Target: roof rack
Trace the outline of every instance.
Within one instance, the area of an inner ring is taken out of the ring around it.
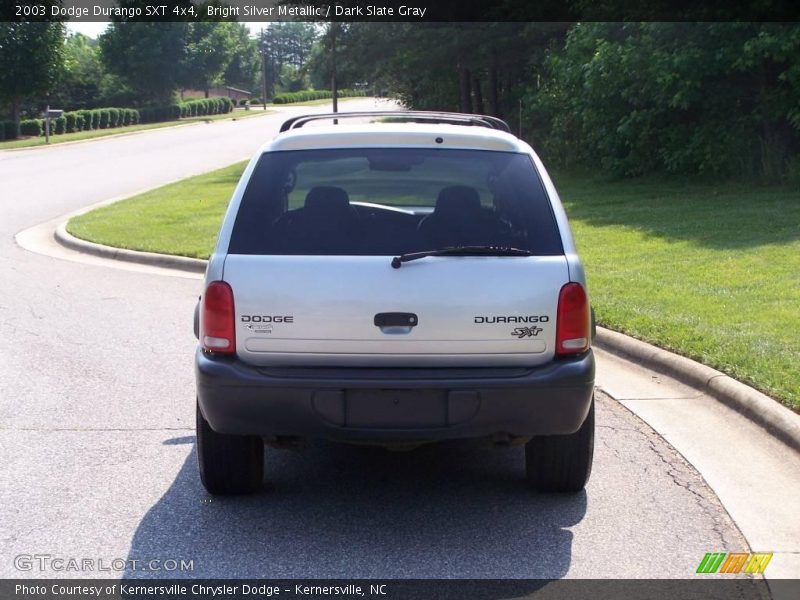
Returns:
[[[485,127],[510,133],[510,128],[506,122],[496,117],[484,115],[460,113],[428,111],[366,111],[362,112],[347,112],[304,115],[291,118],[284,122],[280,129],[280,133],[293,129],[297,129],[312,121],[333,119],[376,117],[381,117],[414,122],[425,122]]]

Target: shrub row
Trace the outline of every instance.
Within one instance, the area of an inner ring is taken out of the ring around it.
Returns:
[[[16,122],[12,120],[6,121],[0,121],[0,141],[5,140],[11,140],[15,139],[19,137],[19,130]]]
[[[20,135],[25,136],[39,136],[43,135],[44,127],[44,119],[30,119],[20,121]]]
[[[332,92],[328,90],[308,90],[298,92],[279,94],[273,98],[273,104],[286,104],[332,98]],[[345,89],[338,91],[338,97],[360,97],[368,95],[365,91],[360,91]]]
[[[71,133],[75,132],[119,127],[139,124],[139,111],[131,108],[112,108],[89,109],[63,113],[63,118],[65,119],[63,131],[56,129],[56,133]]]
[[[51,134],[55,135],[100,129],[105,129],[139,124],[139,111],[131,108],[101,108],[103,109],[82,110],[63,113],[61,117],[51,119]],[[40,136],[45,134],[45,119],[37,119],[21,120],[19,134],[25,136]]]
[[[235,105],[233,100],[227,97],[216,97],[218,98],[199,99],[186,101],[181,104],[181,118],[196,116],[202,116],[218,114],[225,114],[231,112]]]
[[[167,105],[147,107],[140,110],[142,123],[159,122],[194,117],[230,113],[234,107],[234,102],[228,97],[216,97],[191,100]]]
[[[230,113],[234,107],[234,101],[226,97],[199,99],[164,106],[146,107],[141,109],[123,108],[104,108],[66,112],[60,117],[51,120],[51,134],[55,135],[59,134],[127,126],[146,123],[174,120],[182,118]],[[18,135],[14,121],[0,121],[0,139],[15,139],[19,135],[28,136],[44,136],[45,119],[29,119],[21,121]]]

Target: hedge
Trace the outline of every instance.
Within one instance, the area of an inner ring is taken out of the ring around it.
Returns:
[[[110,119],[111,117],[109,109],[102,108],[104,109],[98,109],[99,117],[99,124],[98,129],[106,129],[110,127]]]
[[[328,90],[307,90],[298,92],[279,94],[273,98],[273,104],[286,104],[332,98],[332,92]],[[362,97],[367,95],[366,92],[346,89],[337,91],[337,96],[341,98],[346,97]]]
[[[62,116],[51,120],[51,135],[127,126],[138,124],[177,120],[183,118],[230,113],[235,107],[234,101],[226,97],[196,99],[167,105],[144,107],[140,109],[111,107],[64,112]],[[21,122],[18,132],[14,121],[0,121],[0,139],[14,139],[20,135],[29,136],[44,136],[44,119],[29,119]]]
[[[230,113],[234,108],[235,104],[230,98],[224,97],[193,99],[174,104],[144,107],[139,112],[139,123],[149,123],[212,115]]]
[[[11,140],[15,139],[19,137],[19,128],[16,122],[12,120],[0,122],[0,140]]]
[[[51,129],[50,130],[50,134],[61,134],[65,133],[66,129],[66,119],[63,115],[54,119],[51,119],[50,124]]]
[[[65,129],[66,133],[72,133],[80,130],[83,121],[82,116],[80,116],[75,112],[64,112],[63,116],[65,120]]]
[[[234,107],[234,103],[230,98],[224,97],[217,97],[213,98],[206,98],[189,100],[180,104],[180,117],[184,118],[228,113],[232,111]]]
[[[90,110],[80,110],[75,112],[82,118],[82,124],[80,130],[85,131],[92,130],[96,128],[94,125],[94,111]]]
[[[20,134],[24,136],[43,136],[43,119],[30,119],[28,120],[24,120],[20,122]]]

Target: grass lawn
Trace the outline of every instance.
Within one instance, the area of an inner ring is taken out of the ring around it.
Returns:
[[[99,130],[85,131],[50,136],[50,145],[68,142],[99,138],[114,135],[170,127],[192,123],[231,119],[237,120],[269,114],[273,111],[235,109],[232,113],[186,118],[175,121],[170,121]],[[45,137],[40,136],[0,142],[0,150],[34,147],[47,145]]]
[[[103,207],[70,220],[67,226],[68,232],[77,237],[116,247],[188,256],[198,258],[207,258],[213,248],[222,218],[233,189],[246,165],[246,161],[216,171],[164,186],[132,198]]]
[[[566,176],[556,178],[587,273],[589,288],[599,321],[606,326],[688,356],[716,368],[779,399],[800,411],[800,206],[800,189],[762,188],[738,184],[690,184],[673,181],[605,182]]]
[[[586,267],[591,297],[601,324],[698,360],[758,388],[800,412],[800,191],[794,189],[658,180],[610,182],[583,176],[562,175],[555,178],[570,218],[577,244]],[[76,236],[108,245],[205,258],[212,248],[228,198],[245,164],[240,164],[177,183],[72,219],[67,229]]]

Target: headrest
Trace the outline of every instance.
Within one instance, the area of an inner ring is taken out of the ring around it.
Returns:
[[[309,210],[315,212],[338,213],[346,211],[350,209],[349,198],[345,190],[339,187],[331,186],[318,186],[311,189],[308,193],[305,199],[304,207]]]
[[[458,185],[443,188],[438,195],[435,209],[435,213],[447,216],[452,216],[456,217],[465,214],[474,214],[480,211],[480,197],[476,189],[472,187]]]

